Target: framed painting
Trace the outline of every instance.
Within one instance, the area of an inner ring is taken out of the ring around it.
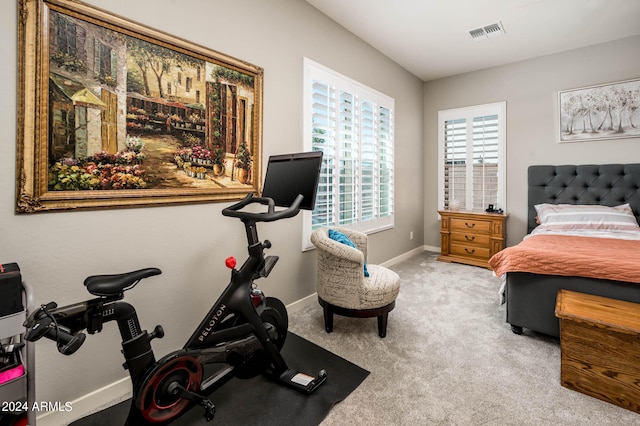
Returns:
[[[65,210],[129,207],[235,200],[260,190],[261,170],[263,69],[257,66],[74,0],[18,0],[19,9],[17,161],[16,212],[25,213]]]
[[[640,79],[625,81],[563,91],[558,92],[559,110],[559,142],[580,142],[584,141],[640,137]]]

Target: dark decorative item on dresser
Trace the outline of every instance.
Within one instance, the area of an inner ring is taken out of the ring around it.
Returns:
[[[441,222],[441,254],[437,260],[461,263],[489,268],[488,260],[496,253],[503,249],[505,245],[506,232],[505,228],[507,215],[502,213],[487,213],[460,211],[440,210]]]

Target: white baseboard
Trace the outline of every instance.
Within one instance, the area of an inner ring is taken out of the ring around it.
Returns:
[[[130,379],[128,376],[113,383],[96,390],[77,399],[71,402],[72,409],[68,411],[47,412],[37,417],[37,426],[56,426],[65,425],[123,401],[131,397],[132,391]],[[425,246],[421,246],[382,263],[381,266],[390,267],[412,256],[424,251],[429,251],[440,252],[440,247]],[[288,312],[292,313],[300,311],[313,304],[317,303],[317,293],[313,293],[286,306]]]
[[[437,253],[441,253],[441,247],[437,246],[439,247],[434,246],[430,246],[424,245],[426,246],[423,246],[425,251],[428,251]]]
[[[317,303],[317,293],[314,293],[290,304],[286,306],[287,312],[290,314],[295,312],[299,312],[307,307]]]
[[[390,267],[407,259],[415,255],[424,251],[435,251],[439,252],[440,250],[439,248],[430,246],[421,246],[400,255],[385,262],[381,263],[381,266]]]
[[[123,401],[131,397],[132,389],[130,378],[128,376],[117,381],[83,396],[71,402],[71,410],[67,411],[53,411],[42,414],[36,418],[37,426],[54,426],[67,425],[76,420],[94,413]]]

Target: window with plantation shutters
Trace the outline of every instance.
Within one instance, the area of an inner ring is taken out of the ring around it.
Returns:
[[[327,226],[336,226],[350,228],[369,233],[393,227],[393,163],[394,153],[393,124],[394,100],[380,93],[312,61],[304,59],[304,116],[305,150],[323,151],[323,161],[314,212],[304,212],[303,250],[310,248],[309,236],[314,229]]]
[[[505,192],[506,183],[504,177],[505,165],[505,141],[506,103],[498,103],[440,111],[438,115],[439,134],[438,138],[439,178],[439,209],[447,209],[454,207],[470,211],[484,211],[489,204],[504,210],[506,205]]]

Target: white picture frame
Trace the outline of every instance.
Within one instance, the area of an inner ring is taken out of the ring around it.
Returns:
[[[558,104],[559,122],[558,137],[560,143],[571,142],[579,142],[640,137],[640,78],[629,80],[561,91],[558,92]]]

